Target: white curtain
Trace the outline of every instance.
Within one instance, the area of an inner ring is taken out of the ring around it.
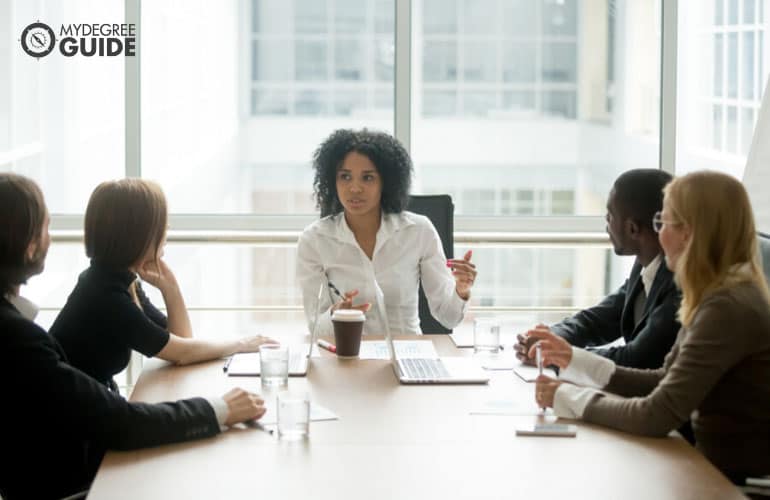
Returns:
[[[770,234],[770,91],[770,78],[763,96],[762,104],[760,109],[744,174],[743,182],[747,189],[750,197],[755,215],[758,230]]]

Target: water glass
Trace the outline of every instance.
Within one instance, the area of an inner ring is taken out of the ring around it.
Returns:
[[[280,440],[294,441],[306,438],[309,434],[310,410],[310,399],[308,393],[304,392],[282,392],[277,395],[277,421],[278,435]]]
[[[262,345],[260,348],[260,367],[261,383],[262,387],[267,389],[284,387],[288,387],[289,357],[289,352],[288,347],[279,345]]]
[[[494,318],[476,318],[474,322],[474,353],[495,354],[499,352],[500,348],[500,322]]]

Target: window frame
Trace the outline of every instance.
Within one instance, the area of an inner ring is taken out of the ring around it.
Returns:
[[[604,229],[604,216],[549,216],[533,217],[499,216],[482,217],[457,215],[455,219],[455,228],[460,241],[511,241],[516,237],[547,243],[562,242],[609,242]],[[271,235],[281,239],[292,237],[315,219],[315,215],[203,214],[170,214],[171,230],[169,241],[187,241],[190,233],[207,234],[214,240],[225,233],[236,239],[250,235],[259,239]],[[661,0],[661,75],[659,145],[659,168],[673,174],[676,155],[676,123],[677,25],[678,0]],[[410,152],[412,136],[412,38],[412,0],[395,0],[394,134]],[[140,46],[135,57],[125,58],[125,177],[141,177],[141,103],[140,72],[142,51]],[[70,240],[82,232],[83,214],[52,214],[51,228],[54,239]],[[141,0],[125,0],[125,23],[134,23],[141,34]],[[249,16],[243,16],[247,25]]]

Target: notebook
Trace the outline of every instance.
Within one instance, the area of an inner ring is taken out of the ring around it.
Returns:
[[[320,309],[321,301],[325,288],[325,280],[322,280],[317,297],[315,309],[315,315],[311,332],[309,344],[301,344],[289,347],[289,376],[299,377],[307,375],[310,364],[310,359],[313,354],[315,344],[317,339],[320,315]],[[223,369],[229,376],[259,376],[261,372],[259,352],[254,353],[237,353],[230,357],[226,362]]]

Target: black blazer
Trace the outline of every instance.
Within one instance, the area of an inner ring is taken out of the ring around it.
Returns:
[[[643,290],[641,275],[642,266],[636,261],[626,282],[614,293],[608,296],[597,305],[582,311],[552,327],[553,332],[563,337],[576,347],[589,347],[605,345],[623,337],[627,343],[623,346],[588,349],[614,361],[619,365],[636,368],[658,368],[662,366],[664,358],[671,349],[681,326],[675,317],[680,303],[680,294],[673,281],[673,275],[662,261],[654,279],[645,306],[643,316],[638,324],[634,324],[634,304],[638,293]]]
[[[197,398],[170,403],[152,404],[130,403],[101,384],[68,364],[59,346],[44,330],[25,318],[4,298],[0,297],[0,396],[2,403],[0,414],[0,454],[4,455],[0,476],[0,495],[6,500],[17,498],[59,498],[87,488],[93,478],[106,449],[128,450],[207,437],[219,433],[219,426],[213,409],[205,399]]]

